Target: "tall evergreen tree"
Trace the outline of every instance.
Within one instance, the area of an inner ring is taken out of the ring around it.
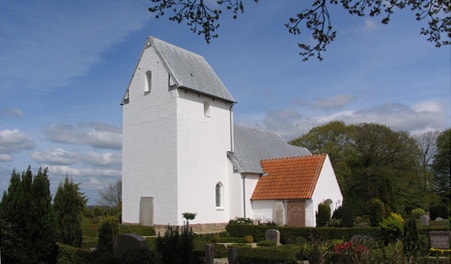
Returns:
[[[48,263],[55,247],[56,235],[54,216],[51,206],[50,184],[47,173],[47,169],[40,168],[34,177],[30,167],[20,175],[13,171],[8,189],[3,195],[0,207],[2,212],[0,216],[2,225],[6,227],[7,243],[1,243],[2,260],[5,263]]]
[[[70,179],[66,176],[63,184],[60,184],[55,195],[53,207],[55,212],[58,235],[58,241],[65,244],[80,247],[82,242],[82,214],[87,201],[86,197],[79,191],[79,185],[74,183],[72,179]]]

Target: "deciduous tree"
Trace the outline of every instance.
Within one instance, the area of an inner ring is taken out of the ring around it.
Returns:
[[[110,183],[104,188],[99,191],[100,197],[101,198],[97,201],[102,205],[108,207],[112,207],[119,208],[121,203],[122,191],[122,182],[123,181],[119,180],[114,183]]]

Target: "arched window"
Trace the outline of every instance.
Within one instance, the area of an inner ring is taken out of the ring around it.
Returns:
[[[223,187],[222,183],[218,182],[215,187],[215,204],[217,208],[223,207]]]
[[[144,92],[147,93],[149,93],[151,91],[152,83],[152,72],[150,71],[146,71],[145,76]]]

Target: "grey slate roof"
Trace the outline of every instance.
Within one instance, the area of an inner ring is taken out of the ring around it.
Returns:
[[[260,163],[260,161],[264,159],[301,156],[312,155],[308,149],[291,145],[286,142],[282,137],[271,132],[243,126],[239,125],[234,125],[234,153],[229,152],[228,155],[238,172],[243,173],[263,173]]]
[[[153,46],[156,52],[164,63],[168,71],[175,81],[177,88],[183,88],[221,99],[231,102],[235,102],[235,100],[211,67],[208,63],[202,56],[182,48],[176,46],[151,36],[149,36],[147,43],[148,46]]]

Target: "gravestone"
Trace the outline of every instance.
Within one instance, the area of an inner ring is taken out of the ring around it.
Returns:
[[[115,237],[113,245],[113,255],[115,259],[120,259],[128,252],[139,249],[145,249],[147,248],[147,244],[146,239],[140,236],[133,234],[123,234]]]
[[[423,226],[429,226],[429,219],[427,215],[422,215],[422,217],[421,215],[419,219],[420,221],[420,225]]]
[[[278,230],[274,229],[269,229],[265,231],[265,240],[273,241],[277,244],[275,245],[280,245],[280,232]]]
[[[429,233],[431,248],[440,249],[450,250],[450,243],[451,231],[430,231]]]

